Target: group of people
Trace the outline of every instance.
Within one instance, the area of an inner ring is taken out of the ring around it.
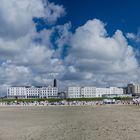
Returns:
[[[0,102],[0,106],[58,106],[56,105],[63,106],[82,106],[91,105],[89,106],[96,105],[112,104],[125,105],[131,105],[135,104],[136,105],[140,105],[140,98],[134,98],[134,99],[126,101],[124,100],[114,100],[110,101],[112,100],[105,101],[107,100],[97,101],[66,101],[66,100],[55,102],[42,101],[38,102],[39,101],[29,102],[16,102],[18,101],[12,102]]]
[[[133,104],[138,105],[140,105],[140,98],[133,98]]]
[[[63,105],[68,106],[75,106],[90,105],[102,105],[104,104],[103,101],[88,101],[90,102],[84,101],[67,101],[63,100],[65,101],[50,102],[46,101],[42,101],[38,102],[39,101],[29,102],[0,102],[0,106],[65,106]]]

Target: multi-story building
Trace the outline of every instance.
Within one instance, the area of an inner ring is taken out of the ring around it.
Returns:
[[[86,98],[95,98],[96,96],[96,87],[81,87],[81,97]]]
[[[106,95],[107,96],[113,96],[111,95],[116,96],[120,96],[118,95],[122,96],[123,94],[123,88],[111,87],[107,88],[103,88],[89,87],[68,87],[68,92],[67,90],[68,98],[89,98],[102,97]]]
[[[47,87],[42,87],[40,91],[40,98],[58,98],[58,88],[56,87],[49,86]]]
[[[104,88],[104,91],[102,91],[102,96],[99,97],[126,97],[126,95],[124,95],[124,89],[122,88],[114,87],[110,87],[108,88]]]
[[[47,87],[11,87],[7,88],[7,98],[57,98],[58,96],[58,88],[56,87],[49,86]]]
[[[68,87],[68,92],[67,90],[68,96],[68,98],[81,98],[81,87],[77,87],[79,86],[75,87]]]
[[[140,96],[140,84],[128,84],[127,88],[127,92],[128,94],[132,94],[134,96]]]
[[[31,86],[33,87],[25,87],[25,92],[26,98],[39,98],[40,94],[41,87],[35,87]]]
[[[18,98],[16,97],[22,98],[26,98],[26,88],[24,87],[11,87],[7,88],[7,97],[10,98],[14,98],[12,97]]]
[[[101,97],[106,94],[107,96],[107,94],[111,94],[110,88],[96,88],[96,97]]]
[[[57,98],[58,96],[58,91],[56,79],[55,78],[53,86],[44,87],[40,86],[32,87],[34,86],[25,86],[21,87],[23,86],[19,87],[21,86],[18,87],[17,86],[15,87],[8,87],[7,90],[7,98]]]

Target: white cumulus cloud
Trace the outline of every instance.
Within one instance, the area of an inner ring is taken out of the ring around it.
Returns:
[[[51,36],[53,33],[54,28],[44,30],[40,33],[36,32],[36,26],[33,20],[35,18],[41,18],[48,24],[55,24],[58,18],[59,18],[65,14],[65,8],[61,5],[57,5],[46,0],[1,0],[0,9],[0,63],[0,81],[1,85],[21,85],[44,84],[48,84],[49,78],[50,78],[49,73],[63,70],[63,66],[61,60],[54,58],[55,50],[51,49]],[[38,43],[34,40],[39,38],[43,42]]]
[[[113,82],[110,84],[118,83],[122,84],[124,81],[129,82],[135,79],[135,73],[138,73],[138,68],[139,68],[137,60],[135,56],[135,53],[132,47],[128,43],[122,32],[123,31],[117,30],[114,34],[114,35],[110,37],[107,33],[106,29],[105,28],[105,24],[101,21],[97,19],[87,21],[83,26],[78,27],[72,37],[71,42],[71,48],[68,56],[66,59],[67,63],[73,66],[74,72],[71,72],[71,76],[70,73],[67,78],[65,74],[66,79],[72,78],[74,80],[79,77],[79,79],[87,80],[88,79],[90,84],[91,83],[102,84],[103,80],[107,85],[109,82]]]

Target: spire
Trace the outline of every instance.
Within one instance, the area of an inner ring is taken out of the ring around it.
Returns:
[[[53,87],[57,87],[57,81],[58,80],[54,79]]]

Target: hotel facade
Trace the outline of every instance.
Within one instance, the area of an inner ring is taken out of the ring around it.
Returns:
[[[67,93],[68,98],[92,98],[110,96],[108,97],[114,96],[112,97],[117,97],[121,96],[122,98],[123,94],[125,97],[123,88],[113,87],[105,88],[89,87],[82,87],[78,86],[76,87],[68,87],[67,92]]]
[[[54,79],[53,84],[53,86],[44,87],[40,86],[35,86],[37,87],[31,86],[16,86],[8,87],[7,90],[7,98],[58,98],[58,92],[57,83],[56,79]]]
[[[57,98],[58,96],[58,88],[56,87],[49,86],[47,87],[8,87],[7,90],[7,98]]]

